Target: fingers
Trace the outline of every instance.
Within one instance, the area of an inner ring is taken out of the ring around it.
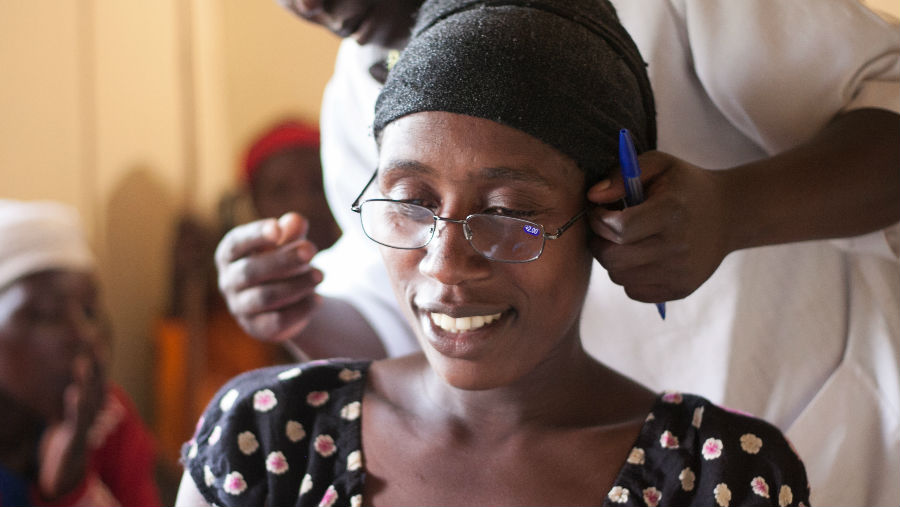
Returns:
[[[289,242],[305,238],[309,227],[309,222],[299,214],[294,212],[288,212],[281,216],[277,221],[280,234],[277,241],[277,245],[283,245]]]
[[[102,407],[105,400],[106,391],[105,376],[99,363],[88,354],[81,354],[73,360],[72,368],[73,376],[72,383],[65,389],[64,398],[65,407],[64,411],[66,420],[79,430],[84,432],[92,424],[95,417]]]
[[[238,291],[275,281],[287,279],[308,273],[313,269],[309,263],[317,251],[313,243],[303,240],[282,246],[276,249],[240,258],[220,268],[218,281],[220,289],[227,298]]]
[[[320,270],[311,269],[307,272],[285,280],[252,286],[235,294],[230,302],[234,307],[235,312],[244,317],[251,317],[261,313],[269,312],[289,307],[296,303],[315,295],[315,287],[324,279]]]
[[[320,14],[323,9],[323,0],[276,0],[277,4],[286,9],[305,19],[310,19]]]
[[[313,293],[293,303],[270,311],[265,311],[250,315],[241,315],[237,316],[238,321],[242,328],[251,335],[261,340],[279,343],[287,341],[300,334],[308,324],[314,311],[321,303],[321,296]]]
[[[597,235],[609,241],[619,244],[629,244],[644,240],[665,231],[670,225],[672,216],[665,214],[665,207],[660,202],[646,202],[641,205],[621,210],[611,210],[599,207],[595,207],[588,212],[587,219],[592,231]]]
[[[620,166],[616,166],[609,173],[607,179],[601,181],[589,188],[587,196],[590,201],[601,206],[620,203],[625,197],[625,190]],[[664,153],[656,151],[650,151],[642,154],[637,158],[641,171],[641,181],[644,186],[651,185],[653,180],[659,175],[670,169],[674,161],[672,157]]]
[[[259,220],[238,226],[228,232],[222,239],[216,249],[215,256],[216,264],[219,268],[231,262],[251,254],[269,250],[304,236],[308,227],[307,221],[296,213],[290,212],[277,219],[267,219]]]

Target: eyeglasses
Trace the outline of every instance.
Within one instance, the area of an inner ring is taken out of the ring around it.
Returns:
[[[350,207],[352,211],[359,213],[364,233],[372,240],[382,245],[399,249],[417,249],[425,247],[433,238],[439,221],[463,225],[465,237],[476,252],[489,260],[510,263],[522,263],[536,260],[542,253],[546,240],[553,240],[558,238],[588,211],[585,207],[552,234],[545,232],[543,225],[513,217],[489,214],[472,214],[461,220],[437,216],[428,208],[401,200],[375,199],[358,202],[376,177],[376,172]]]

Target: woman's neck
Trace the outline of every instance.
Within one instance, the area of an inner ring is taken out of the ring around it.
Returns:
[[[511,384],[501,387],[479,391],[459,389],[449,384],[432,370],[423,357],[415,382],[420,395],[413,398],[420,400],[414,410],[436,420],[432,421],[437,424],[448,424],[462,431],[469,427],[484,436],[486,428],[492,428],[500,435],[529,429],[542,430],[549,428],[581,427],[618,424],[636,417],[643,418],[646,414],[644,405],[635,403],[636,399],[646,399],[651,393],[641,386],[606,367],[587,354],[579,342],[574,347],[549,358]]]

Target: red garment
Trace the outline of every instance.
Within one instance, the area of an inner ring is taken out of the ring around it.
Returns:
[[[36,486],[32,484],[30,493],[32,504],[37,506],[144,507],[154,507],[162,504],[154,478],[156,459],[153,438],[140,417],[134,404],[122,388],[111,383],[108,387],[105,404],[89,431],[87,444],[93,449],[84,479],[80,485],[72,491],[52,501],[41,498]]]
[[[155,453],[153,437],[142,420],[133,402],[121,387],[111,384],[109,388],[106,405],[91,430],[92,443],[98,446],[92,456],[91,467],[123,507],[149,507],[161,505],[159,492],[154,480],[155,464]]]

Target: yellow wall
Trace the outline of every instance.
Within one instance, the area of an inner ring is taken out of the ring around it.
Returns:
[[[150,417],[153,321],[165,308],[169,285],[169,251],[174,220],[180,210],[189,209],[203,216],[211,216],[221,192],[234,185],[238,156],[249,137],[273,119],[289,113],[317,122],[322,89],[331,72],[338,41],[322,29],[296,19],[271,0],[56,0],[52,2],[0,0],[0,70],[0,198],[55,199],[74,205],[82,212],[92,241],[102,262],[102,281],[117,337],[113,376],[131,392],[146,416]]]
[[[319,97],[331,71],[338,41],[323,30],[293,18],[270,0],[56,0],[52,1],[0,0],[0,160],[0,197],[28,199],[45,198],[68,202],[82,211],[102,265],[102,277],[117,336],[114,378],[123,383],[148,416],[153,352],[151,342],[153,320],[164,310],[169,280],[169,249],[174,218],[184,208],[209,217],[221,192],[233,185],[239,155],[248,138],[275,118],[289,113],[314,121],[318,119]],[[870,0],[866,3],[900,18],[900,4],[895,0]]]

